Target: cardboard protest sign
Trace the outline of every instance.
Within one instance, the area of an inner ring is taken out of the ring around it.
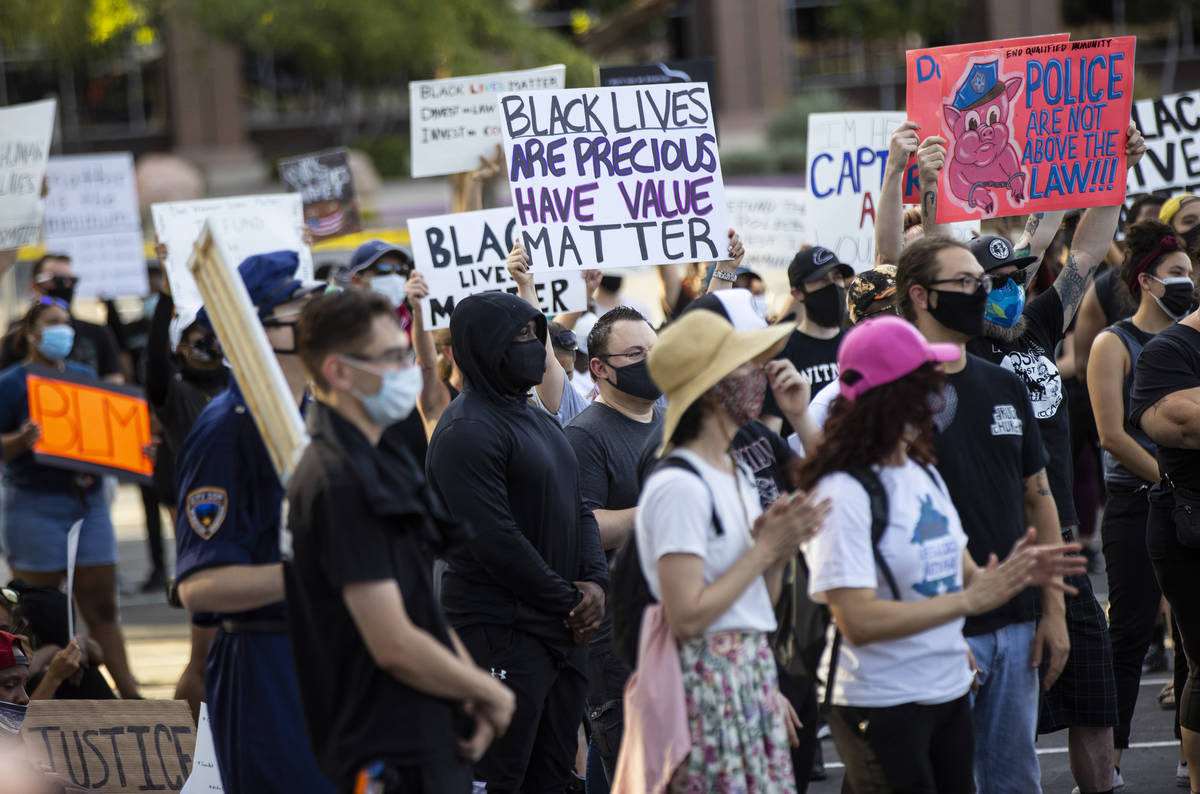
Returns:
[[[412,219],[408,221],[415,266],[424,276],[430,288],[430,296],[421,302],[426,329],[447,328],[456,302],[472,294],[502,290],[516,295],[519,288],[509,278],[504,262],[519,233],[512,207]],[[559,271],[554,273],[542,271],[534,274],[534,286],[544,314],[555,314],[586,310],[586,289],[580,273]]]
[[[56,105],[56,101],[52,99],[0,108],[0,251],[36,243],[40,236],[43,206],[40,195],[52,138]]]
[[[907,118],[920,126],[919,134],[922,139],[937,134],[941,127],[941,58],[953,54],[980,50],[1060,43],[1069,41],[1070,33],[999,40],[982,43],[971,43],[906,51],[906,98]],[[910,156],[904,186],[904,202],[914,204],[919,203],[917,162],[915,155]]]
[[[516,91],[557,90],[565,88],[565,65],[554,65],[535,69],[435,80],[410,82],[411,169],[413,178],[458,173],[478,168],[480,156],[491,156],[496,145],[501,142],[500,120],[497,105],[498,96]]]
[[[1200,91],[1190,91],[1134,102],[1131,116],[1144,135],[1147,148],[1145,156],[1128,174],[1127,191],[1129,196],[1146,193],[1170,194],[1200,190]]]
[[[811,242],[808,218],[808,192],[802,188],[727,187],[725,191],[730,226],[738,232],[746,252],[742,266],[754,271],[785,270],[801,247]]]
[[[313,277],[312,253],[303,240],[304,220],[301,195],[292,193],[259,195],[153,204],[151,210],[158,239],[168,246],[167,260],[164,264],[177,310],[181,313],[198,309],[204,303],[192,275],[185,266],[205,221],[215,215],[220,229],[220,243],[224,257],[236,267],[248,256],[282,250],[299,251],[298,278],[309,279]]]
[[[32,763],[43,763],[52,771],[81,788],[106,794],[142,794],[147,791],[181,791],[189,774],[195,742],[195,731],[187,702],[179,700],[37,700],[30,703],[21,731],[26,753]]]
[[[291,191],[299,192],[302,198],[305,224],[316,241],[361,231],[362,221],[351,173],[348,150],[343,147],[279,160],[280,177]]]
[[[938,222],[1117,204],[1124,200],[1126,174],[1125,147],[1133,93],[1134,36],[952,54],[942,59],[942,134],[948,141],[948,163],[939,176]]]
[[[35,460],[40,463],[95,474],[133,475],[147,480],[153,475],[153,463],[142,451],[143,446],[151,442],[148,407],[141,389],[36,366],[28,366],[27,382],[30,419],[41,428],[41,438],[33,448]]]
[[[132,153],[81,155],[50,158],[47,168],[48,193],[45,201],[44,236],[46,250],[69,255],[80,281],[75,295],[85,297],[137,296],[146,294],[148,289],[141,223]]]
[[[535,270],[606,268],[727,259],[727,215],[709,88],[701,83],[640,87],[600,88],[509,94],[499,99],[511,191],[524,246]]]

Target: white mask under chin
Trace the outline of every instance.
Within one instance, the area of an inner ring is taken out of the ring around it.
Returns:
[[[397,308],[403,304],[406,294],[406,278],[395,274],[374,276],[370,282],[370,289],[383,295]]]

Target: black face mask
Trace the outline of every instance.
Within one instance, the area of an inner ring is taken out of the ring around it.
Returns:
[[[937,308],[930,307],[929,312],[937,322],[949,329],[971,337],[982,336],[984,315],[988,293],[981,287],[972,293],[965,293],[949,291],[929,290],[938,294]]]
[[[623,367],[608,366],[614,371],[616,378],[612,385],[618,390],[633,397],[646,400],[657,400],[662,394],[661,390],[653,381],[649,374],[646,359]]]
[[[515,394],[525,394],[532,387],[540,383],[545,375],[546,359],[546,349],[544,344],[536,338],[528,341],[512,343],[506,350],[501,361],[501,373],[510,391]]]
[[[830,284],[813,292],[805,294],[804,299],[805,310],[810,321],[816,325],[828,328],[840,326],[845,308],[845,298],[843,288],[835,284]]]
[[[1200,247],[1200,224],[1199,224],[1180,235],[1184,241],[1187,249],[1189,252]]]
[[[184,380],[206,390],[210,386],[220,385],[228,380],[229,374],[227,368],[223,366],[212,369],[202,369],[191,366],[185,360],[181,368],[181,375]]]
[[[65,303],[69,304],[72,302],[75,289],[73,287],[52,287],[44,290],[49,297],[61,300]]]
[[[1164,293],[1161,298],[1155,298],[1160,307],[1173,319],[1177,321],[1189,314],[1194,304],[1193,295],[1195,287],[1189,278],[1185,283],[1163,283]]]

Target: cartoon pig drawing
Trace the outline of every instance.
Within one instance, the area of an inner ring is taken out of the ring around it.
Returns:
[[[996,189],[1008,191],[1013,202],[1025,201],[1026,176],[1019,167],[1019,153],[1012,140],[1009,126],[1011,102],[1019,92],[1022,78],[1017,75],[1000,82],[998,75],[998,61],[973,64],[955,94],[954,102],[943,106],[945,118],[950,130],[950,161],[948,165],[948,181],[952,194],[970,207],[980,207],[985,215],[991,215],[996,208],[991,190]]]

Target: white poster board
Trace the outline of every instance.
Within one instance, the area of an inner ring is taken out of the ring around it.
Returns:
[[[164,264],[176,307],[180,314],[198,309],[204,301],[186,264],[206,219],[213,216],[217,242],[224,259],[235,267],[249,256],[283,250],[298,250],[300,263],[296,278],[313,279],[312,251],[304,244],[302,234],[304,223],[301,195],[297,193],[257,195],[153,204],[151,210],[157,236],[168,248],[167,260]]]
[[[71,256],[74,271],[80,278],[76,294],[85,297],[142,296],[148,291],[144,248],[132,153],[81,155],[50,158],[47,168],[48,193],[45,201],[44,236],[47,251]]]
[[[768,270],[785,270],[802,246],[808,244],[810,234],[807,217],[808,192],[802,188],[748,187],[726,186],[725,191],[730,226],[738,232],[746,252],[742,267],[757,272]]]
[[[446,328],[456,302],[472,294],[502,290],[515,295],[519,288],[509,278],[504,262],[518,234],[514,211],[508,207],[412,219],[408,223],[415,268],[423,274],[430,288],[430,296],[420,302],[426,329]],[[542,272],[534,273],[534,287],[545,315],[586,310],[586,290],[581,272]]]
[[[191,772],[181,791],[181,794],[223,794],[224,790],[216,760],[214,742],[206,702],[201,702],[198,722],[196,730],[196,741],[193,753],[194,758]]]
[[[729,225],[708,85],[697,83],[529,92],[501,96],[500,113],[514,211],[534,270],[610,268],[727,259]]]
[[[517,91],[542,90],[558,90],[565,87],[565,65],[554,65],[534,69],[445,79],[410,82],[411,169],[413,178],[465,172],[479,167],[479,156],[491,156],[501,140],[497,100],[499,95]]]
[[[1146,141],[1147,151],[1141,162],[1130,171],[1127,182],[1127,196],[1156,192],[1166,195],[1200,190],[1200,91],[1191,91],[1146,100],[1134,101],[1132,109],[1132,119],[1138,126]]]
[[[0,108],[0,251],[36,243],[40,237],[43,207],[40,196],[52,139],[56,105],[56,100],[52,99]]]
[[[903,112],[866,112],[809,114],[807,152],[808,227],[811,231],[810,243],[831,249],[840,261],[851,266],[858,273],[875,265],[875,223],[891,134],[906,118]],[[979,220],[950,224],[951,232],[956,239],[968,241],[979,233]]]

